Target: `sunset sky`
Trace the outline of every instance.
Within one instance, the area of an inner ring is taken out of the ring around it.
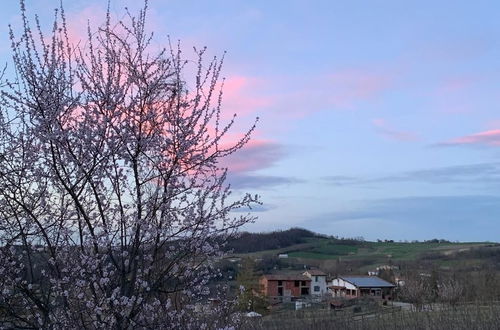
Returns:
[[[247,192],[261,194],[263,205],[254,210],[260,219],[245,229],[263,231],[299,226],[328,235],[401,240],[441,238],[464,241],[500,240],[500,1],[233,1],[150,0],[149,28],[155,31],[158,42],[165,41],[168,34],[174,40],[180,39],[187,58],[196,59],[191,46],[207,46],[209,55],[220,55],[227,50],[223,75],[227,78],[223,108],[227,114],[238,113],[238,128],[248,127],[258,115],[260,119],[253,141],[229,162],[232,173],[229,180],[238,193]],[[84,36],[87,17],[93,25],[103,21],[106,1],[64,1],[71,30]],[[19,6],[15,0],[2,1],[0,59],[4,62],[10,61],[7,24],[19,25]],[[50,22],[53,7],[60,1],[27,0],[29,14],[39,14],[44,22]],[[126,5],[133,12],[141,6],[135,1],[111,0],[111,13],[121,19]]]

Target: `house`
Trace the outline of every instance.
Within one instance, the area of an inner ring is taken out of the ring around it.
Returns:
[[[327,274],[320,270],[308,270],[303,273],[303,275],[304,275],[311,279],[311,295],[317,295],[315,296],[323,295],[328,293],[326,276]]]
[[[368,297],[366,296],[382,299],[392,299],[394,289],[395,285],[380,278],[375,276],[358,275],[356,276],[343,276],[333,279],[329,287],[333,297],[342,297],[348,299],[363,297]]]
[[[311,280],[309,277],[301,274],[269,274],[261,276],[259,282],[262,294],[266,296],[272,301],[280,302],[283,301],[290,301],[310,294]]]

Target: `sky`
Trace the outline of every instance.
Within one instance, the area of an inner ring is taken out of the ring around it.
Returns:
[[[259,117],[258,127],[250,144],[227,161],[230,171],[229,181],[237,195],[247,192],[261,195],[263,204],[251,210],[259,219],[244,228],[251,231],[264,231],[302,227],[322,234],[370,239],[419,240],[437,238],[464,241],[497,241],[500,230],[500,51],[500,1],[343,1],[332,1],[150,0],[148,27],[155,32],[158,42],[164,42],[167,36],[181,42],[187,58],[197,58],[190,48],[207,46],[209,56],[226,54],[223,75],[226,79],[223,108],[226,114],[238,113],[236,129],[242,130]],[[93,0],[79,1],[64,1],[70,27],[78,37],[88,21],[95,27],[103,20],[106,2]],[[0,62],[10,62],[7,23],[17,27],[20,20],[17,0],[3,1],[0,16]],[[29,14],[38,14],[44,24],[49,23],[58,0],[26,0]],[[140,1],[111,0],[110,8],[114,17],[123,18],[124,6],[135,12],[140,6]]]

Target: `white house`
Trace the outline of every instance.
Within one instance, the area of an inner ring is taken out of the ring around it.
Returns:
[[[326,273],[323,272],[319,270],[308,270],[303,273],[303,274],[311,279],[311,294],[314,295],[322,295],[327,294],[328,291],[327,286]]]
[[[392,292],[395,287],[395,285],[380,278],[375,276],[342,276],[334,279],[329,286],[330,291],[333,297],[341,297],[349,299],[367,296],[383,299],[392,299]]]

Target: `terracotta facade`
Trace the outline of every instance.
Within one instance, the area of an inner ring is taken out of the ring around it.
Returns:
[[[310,294],[310,286],[311,280],[305,276],[301,275],[292,276],[290,275],[286,276],[274,275],[265,275],[260,278],[261,293],[268,297],[298,297],[305,296]]]

